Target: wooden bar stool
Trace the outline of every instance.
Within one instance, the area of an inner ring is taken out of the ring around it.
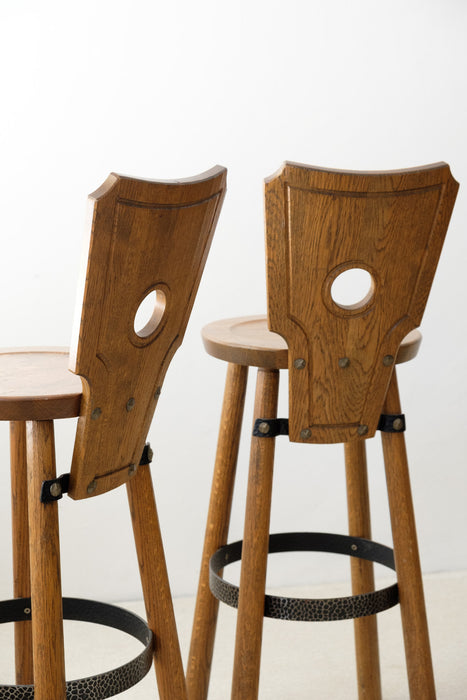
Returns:
[[[14,599],[0,603],[0,622],[15,622],[16,685],[0,685],[0,698],[49,700],[109,698],[134,685],[147,673],[154,658],[159,695],[163,700],[186,700],[186,688],[149,465],[152,451],[145,442],[168,365],[181,344],[225,194],[226,169],[218,167],[191,179],[163,182],[139,180],[112,174],[90,198],[88,263],[82,272],[82,285],[75,335],[70,352],[57,349],[20,349],[0,352],[0,419],[11,421],[11,454],[14,572]],[[66,491],[74,499],[91,498],[123,484],[127,487],[148,622],[118,607],[61,596],[61,585],[57,502]],[[85,679],[66,682],[63,640],[63,618],[95,622],[121,630],[137,638],[145,647],[137,657],[120,668]],[[79,415],[70,474],[55,476],[54,420]],[[138,312],[143,302],[148,318],[145,324]]]
[[[268,316],[231,319],[210,324],[202,331],[206,352],[229,363],[187,675],[189,700],[204,700],[207,696],[219,600],[238,608],[232,699],[255,700],[258,695],[263,616],[293,620],[333,620],[355,618],[358,687],[360,700],[380,700],[381,690],[375,614],[400,602],[411,700],[431,700],[435,692],[404,437],[405,421],[399,401],[395,365],[415,358],[422,336],[414,329],[420,324],[458,188],[445,163],[409,170],[375,173],[331,171],[286,162],[281,171],[266,181],[266,241],[268,296]],[[299,533],[269,534],[269,528],[275,437],[282,434],[299,443],[344,443],[345,449],[350,534]],[[268,552],[321,551],[350,555],[353,596],[338,599],[304,600],[264,595]],[[259,367],[258,373],[243,542],[226,545],[247,377],[248,366]],[[379,429],[382,435],[394,550],[371,541],[365,442]],[[369,278],[368,291],[350,304],[340,300],[339,283],[356,270]],[[289,370],[289,419],[276,418],[279,372]],[[374,591],[373,561],[396,570],[397,584],[382,590]],[[242,559],[239,588],[221,577],[225,566]]]

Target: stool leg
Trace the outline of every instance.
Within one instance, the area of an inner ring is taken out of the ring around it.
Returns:
[[[209,587],[209,560],[213,553],[227,542],[233,493],[247,382],[248,366],[229,364],[227,374],[211,494],[201,566],[187,672],[188,700],[203,700],[207,698],[216,628],[219,602],[212,594]]]
[[[29,598],[31,594],[29,550],[27,483],[26,434],[26,423],[18,421],[10,423],[10,451],[11,473],[12,503],[12,529],[14,594],[14,598]],[[14,626],[16,683],[20,685],[33,685],[32,627],[30,622],[16,622]]]
[[[370,509],[365,441],[355,441],[344,444],[345,456],[349,527],[349,535],[357,537],[371,539]],[[382,700],[381,686],[377,625],[377,619],[374,615],[354,619],[354,626],[357,666],[359,700]],[[357,595],[374,591],[375,587],[373,563],[355,557],[351,557],[352,594]]]
[[[395,561],[399,590],[400,602],[410,694],[411,700],[434,700],[436,696],[426,614],[413,506],[404,435],[400,433],[381,433],[388,489],[388,494],[393,536]],[[394,370],[383,410],[387,414],[399,414],[401,410],[396,375]]]
[[[56,478],[53,421],[27,422],[28,505],[29,509],[29,531],[31,574],[32,618],[35,700],[64,700],[66,696],[61,585],[58,516],[58,503],[54,502],[45,504],[40,501],[41,484],[44,480]]]
[[[267,562],[275,444],[275,438],[265,438],[253,437],[251,445],[250,466],[247,497],[241,571],[232,693],[232,700],[256,700],[258,695]],[[276,417],[279,380],[279,370],[258,370],[254,418],[272,419]]]
[[[161,700],[185,700],[187,695],[183,668],[169,582],[150,469],[149,465],[139,466],[137,473],[127,484],[127,490],[144,597],[149,628],[153,631],[155,640],[154,659],[158,688]]]

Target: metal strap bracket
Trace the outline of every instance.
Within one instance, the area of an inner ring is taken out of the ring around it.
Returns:
[[[406,429],[405,414],[381,414],[377,429],[383,432],[397,433],[404,432]]]
[[[152,462],[154,455],[154,453],[150,445],[150,443],[146,443],[139,463],[140,466],[145,465],[146,465]]]
[[[279,435],[289,435],[289,423],[288,419],[264,419],[260,418],[255,420],[253,431],[253,436],[264,438],[273,438]]]
[[[48,503],[60,500],[64,494],[68,492],[69,488],[70,476],[68,472],[54,479],[42,481],[40,500],[43,503]],[[153,451],[149,443],[146,443],[139,463],[140,466],[149,464],[153,458]]]
[[[70,474],[66,473],[52,480],[46,480],[42,482],[40,498],[41,502],[44,503],[53,502],[61,499],[64,493],[67,493],[69,489]]]
[[[289,423],[288,419],[266,419],[260,418],[255,420],[253,431],[253,436],[264,438],[273,438],[279,435],[289,435]],[[384,432],[398,433],[406,431],[405,414],[381,414],[377,429]]]

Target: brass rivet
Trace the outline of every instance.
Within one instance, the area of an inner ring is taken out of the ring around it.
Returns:
[[[128,473],[130,476],[137,472],[137,468],[135,464],[130,464],[128,469]]]
[[[360,425],[357,429],[357,431],[358,435],[362,436],[367,434],[368,432],[368,426],[366,425]]]
[[[400,431],[403,427],[403,420],[400,418],[396,418],[393,422],[392,426],[395,431]]]
[[[262,422],[258,424],[258,431],[262,434],[266,434],[269,432],[270,428],[269,424],[266,422]]]
[[[102,414],[102,410],[100,408],[96,408],[92,411],[91,415],[91,419],[93,420],[97,420],[100,416]]]
[[[96,480],[92,480],[89,484],[87,488],[87,493],[90,494],[94,492],[96,490],[97,486],[97,482]]]
[[[356,544],[352,544],[351,546],[351,550],[353,551],[357,551],[358,548]]]
[[[304,429],[302,429],[300,433],[300,437],[303,439],[309,439],[311,436],[311,430],[308,428]]]
[[[30,615],[31,613],[31,608],[25,607],[27,608],[24,608],[23,612],[25,613],[23,614]]]
[[[343,369],[348,367],[350,364],[350,359],[347,357],[343,357],[338,360],[338,364],[339,368]]]
[[[385,355],[383,359],[383,365],[388,367],[393,365],[394,361],[394,357],[391,355]]]
[[[304,369],[306,365],[306,363],[305,359],[301,358],[296,358],[298,359],[295,359],[293,364],[295,369]]]
[[[55,498],[59,497],[62,493],[62,488],[60,484],[61,483],[55,482],[53,483],[52,483],[49,490],[51,495]]]
[[[130,398],[127,402],[126,404],[126,408],[127,412],[131,412],[135,405],[135,400],[134,398]]]

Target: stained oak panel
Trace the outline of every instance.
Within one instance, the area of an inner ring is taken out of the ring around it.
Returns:
[[[172,357],[182,340],[204,266],[225,192],[226,170],[218,167],[196,178],[171,182],[151,182],[111,175],[103,187],[91,196],[89,258],[78,306],[81,310],[71,351],[70,368],[83,378],[83,395],[71,472],[70,495],[76,499],[96,495],[127,481],[138,465],[166,371]],[[141,304],[154,291],[154,307],[142,329],[135,326],[136,314]]]
[[[279,173],[266,181],[266,219],[269,328],[283,336],[289,349],[290,438],[295,441],[318,442],[338,442],[371,436],[375,431],[398,350],[403,338],[420,323],[432,282],[458,188],[447,165],[441,164],[410,170],[375,173],[331,172],[287,162]],[[335,301],[333,284],[341,274],[353,269],[365,270],[371,277],[370,290],[358,302]]]

